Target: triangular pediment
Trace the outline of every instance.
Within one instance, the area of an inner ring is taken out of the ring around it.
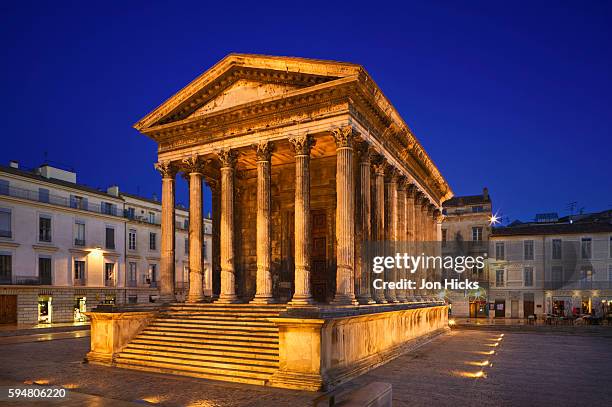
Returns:
[[[264,82],[246,79],[239,79],[223,90],[211,100],[205,103],[194,111],[189,117],[193,117],[202,115],[263,99],[271,97],[280,96],[292,91],[303,88],[304,86],[295,84],[283,83],[276,83]]]
[[[203,115],[263,99],[280,96],[302,89],[338,79],[357,75],[363,68],[359,65],[348,63],[297,58],[241,54],[231,54],[209,69],[133,126],[140,131],[157,126],[180,121],[191,117]]]

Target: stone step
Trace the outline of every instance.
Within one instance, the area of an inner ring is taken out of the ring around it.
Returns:
[[[273,309],[286,309],[288,304],[261,304],[243,303],[227,304],[215,302],[213,303],[171,303],[165,307],[174,307],[197,308],[250,308]]]
[[[200,316],[214,316],[237,317],[262,318],[271,318],[278,317],[279,313],[270,312],[266,311],[237,311],[211,310],[169,310],[167,311],[163,311],[158,314],[162,317],[168,315],[177,315]]]
[[[272,332],[250,331],[242,329],[230,329],[226,328],[218,329],[206,329],[197,327],[193,328],[178,326],[159,326],[150,324],[142,332],[153,332],[173,334],[184,336],[188,336],[197,335],[203,337],[210,337],[208,336],[220,337],[228,339],[241,338],[258,338],[263,339],[270,338],[274,338],[278,339],[278,332]]]
[[[165,316],[160,318],[155,319],[155,322],[165,322],[188,323],[208,323],[218,325],[246,326],[277,327],[277,325],[272,322],[260,319],[239,319],[235,318],[214,316],[208,317],[181,317]]]
[[[253,370],[250,366],[246,366],[235,364],[223,364],[223,367],[208,365],[210,364],[203,365],[196,361],[184,360],[176,358],[158,357],[124,354],[123,352],[116,356],[116,361],[120,363],[128,363],[144,365],[169,367],[177,370],[218,374],[220,373],[228,375],[236,374],[237,376],[256,378],[265,378],[272,374],[277,369],[271,368],[261,368],[261,370]]]
[[[188,338],[184,338],[180,341],[172,340],[167,340],[162,337],[149,337],[145,335],[135,338],[130,344],[163,346],[183,348],[192,351],[200,349],[209,350],[215,350],[225,352],[245,352],[253,355],[257,355],[261,354],[278,356],[279,351],[277,344],[243,344],[229,343],[226,341],[210,341],[192,340]]]
[[[186,369],[185,366],[180,366],[180,370],[172,364],[146,361],[139,361],[131,359],[127,359],[117,358],[115,363],[116,367],[145,371],[194,377],[217,380],[243,383],[248,384],[265,385],[271,374],[244,374],[240,371],[224,371],[217,369],[211,369],[203,370],[203,368],[195,367]]]
[[[155,320],[149,324],[148,327],[172,327],[180,329],[185,328],[191,328],[201,330],[212,330],[233,331],[256,332],[262,332],[279,333],[278,327],[266,325],[258,325],[254,326],[250,325],[243,325],[231,323],[222,324],[224,323],[192,321],[186,322],[182,322],[163,320]]]
[[[210,335],[188,334],[184,334],[182,333],[179,335],[168,332],[149,332],[145,330],[137,336],[138,338],[163,339],[173,341],[180,343],[182,341],[200,343],[204,345],[208,343],[232,343],[238,345],[242,345],[266,347],[273,347],[278,349],[278,338],[250,338],[245,336],[239,337],[228,335],[219,335],[212,337]],[[228,342],[228,340],[232,341],[234,342]]]
[[[240,369],[248,371],[268,372],[270,373],[274,371],[278,368],[278,362],[252,359],[240,358],[229,356],[216,356],[210,355],[208,356],[197,354],[181,352],[172,352],[148,350],[136,349],[128,349],[126,348],[118,355],[122,357],[143,360],[149,360],[165,362],[170,361],[179,364],[186,364],[211,367],[216,367],[220,369]]]
[[[275,352],[268,349],[248,348],[241,350],[234,350],[237,348],[229,346],[221,347],[213,346],[205,348],[188,346],[183,345],[179,346],[175,344],[148,344],[145,340],[144,343],[134,341],[127,345],[124,351],[129,349],[132,350],[171,352],[183,353],[206,356],[233,357],[239,358],[242,360],[255,360],[267,363],[273,363],[277,365],[279,360],[278,351]]]

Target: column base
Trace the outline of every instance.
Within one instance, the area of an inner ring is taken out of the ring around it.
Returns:
[[[162,295],[160,294],[159,298],[159,302],[163,304],[166,304],[176,302],[176,299],[174,295],[172,294],[168,294]]]
[[[277,301],[274,297],[270,296],[256,296],[248,303],[255,304],[272,304],[277,303]]]
[[[334,298],[331,302],[331,305],[358,305],[358,301],[356,300],[354,296],[340,295],[336,294]]]
[[[287,304],[292,307],[310,307],[315,306],[315,302],[313,298],[311,297],[296,297],[294,296]]]
[[[375,299],[375,303],[382,304],[387,304],[388,302],[387,300],[383,298],[378,298],[380,299]]]
[[[196,296],[188,295],[188,296],[185,302],[188,303],[199,303],[204,302],[205,298],[202,294],[202,296]]]
[[[217,300],[214,302],[218,303],[227,304],[240,303],[242,302],[240,298],[236,295],[235,294],[231,295],[225,295],[221,294]]]
[[[373,298],[369,297],[360,297],[356,299],[358,300],[357,301],[360,305],[364,305],[375,304],[376,302]]]

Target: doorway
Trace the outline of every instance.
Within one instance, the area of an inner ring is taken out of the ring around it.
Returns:
[[[519,301],[517,300],[511,300],[511,318],[518,318],[519,314]]]
[[[328,278],[327,253],[327,217],[325,211],[313,211],[311,215],[311,222],[312,244],[311,248],[312,258],[311,257],[312,265],[311,281],[313,298],[318,302],[324,302],[328,301],[330,294],[330,290]]]
[[[0,324],[12,324],[17,323],[17,295],[0,295]]]
[[[501,318],[505,317],[505,300],[501,300],[497,299],[495,301],[495,317],[497,318]]]
[[[534,295],[530,293],[526,293],[525,295],[524,293],[523,306],[523,311],[524,318],[527,318],[535,314],[534,309],[535,311],[534,302]]]
[[[38,296],[38,324],[50,324],[52,321],[52,297],[48,296]]]
[[[86,312],[86,297],[76,297],[75,299],[74,314],[74,321],[77,322],[82,322],[86,321],[86,317],[84,313]]]

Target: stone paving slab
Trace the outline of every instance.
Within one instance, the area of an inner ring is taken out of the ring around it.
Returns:
[[[596,335],[562,335],[530,333],[497,332],[489,330],[453,330],[449,334],[441,336],[412,353],[402,356],[352,381],[339,391],[346,390],[375,381],[392,383],[394,406],[540,406],[544,405],[565,406],[606,405],[612,398],[612,388],[609,384],[610,368],[612,364],[612,339]],[[141,400],[162,406],[310,406],[314,398],[321,394],[161,375],[85,364],[81,363],[89,345],[87,338],[82,338],[34,343],[0,345],[0,377],[21,382],[25,380],[42,380],[51,384],[65,386],[80,393],[133,402]]]

